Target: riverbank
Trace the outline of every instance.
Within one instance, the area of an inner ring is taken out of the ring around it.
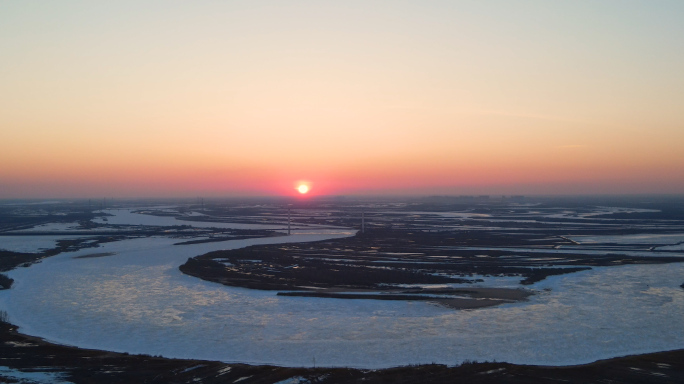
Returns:
[[[465,289],[451,288],[430,288],[394,289],[377,292],[366,290],[343,290],[338,288],[322,289],[311,291],[301,291],[279,292],[277,296],[306,297],[311,297],[341,299],[372,300],[426,301],[453,309],[472,309],[489,307],[507,303],[512,303],[525,300],[533,294],[531,291],[513,288],[478,288],[474,287]]]
[[[42,339],[21,334],[17,327],[0,321],[0,367],[8,367],[0,372],[0,382],[7,382],[32,372],[40,372],[74,384],[109,383],[182,383],[201,382],[206,384],[239,382],[244,383],[324,383],[328,384],[367,383],[451,383],[455,381],[486,384],[493,383],[556,383],[560,381],[595,383],[610,381],[624,383],[671,383],[684,381],[684,350],[679,350],[615,358],[578,366],[558,367],[523,365],[489,362],[468,362],[456,367],[434,364],[398,367],[378,370],[367,370],[344,368],[295,368],[271,366],[254,366],[242,364],[230,364],[214,361],[163,358],[159,356],[137,355],[71,347],[50,343]]]

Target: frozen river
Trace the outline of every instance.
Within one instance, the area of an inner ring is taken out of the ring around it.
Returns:
[[[310,367],[314,358],[318,366],[348,366],[374,368],[420,363],[456,364],[466,360],[492,360],[516,363],[557,365],[583,363],[614,356],[684,348],[684,290],[678,286],[684,282],[684,264],[627,266],[604,268],[549,278],[532,286],[538,293],[528,302],[468,311],[456,311],[423,302],[412,302],[279,297],[273,292],[226,287],[181,274],[178,268],[187,258],[218,249],[238,248],[253,244],[306,241],[352,235],[351,231],[318,229],[291,236],[176,246],[177,239],[149,238],[120,241],[49,258],[28,268],[19,268],[8,274],[16,280],[12,290],[0,291],[0,307],[9,313],[11,322],[19,325],[24,333],[40,336],[52,341],[81,347],[173,357]],[[112,252],[111,257],[73,258],[81,255]]]

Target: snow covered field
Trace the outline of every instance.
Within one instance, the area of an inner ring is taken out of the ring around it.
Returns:
[[[0,291],[0,307],[9,313],[10,321],[20,326],[23,332],[66,344],[89,348],[175,357],[298,366],[312,366],[314,357],[318,366],[346,366],[376,368],[419,363],[457,364],[465,360],[493,360],[527,364],[577,364],[615,356],[680,348],[684,347],[684,290],[678,287],[684,280],[684,263],[661,265],[635,265],[594,269],[590,271],[551,277],[532,286],[538,293],[528,302],[468,311],[457,311],[422,302],[351,300],[276,296],[275,292],[226,287],[182,274],[177,268],[189,257],[218,249],[234,248],[257,244],[312,240],[353,235],[353,231],[307,230],[310,234],[177,246],[171,245],[178,240],[163,238],[143,238],[103,244],[99,247],[61,254],[30,267],[13,270],[8,274],[16,280],[12,290]],[[114,255],[94,258],[73,258],[95,252]]]
[[[272,230],[287,231],[287,224],[279,225],[250,224],[242,223],[233,223],[211,222],[180,220],[170,216],[156,216],[137,213],[130,209],[109,209],[102,211],[114,216],[107,216],[105,221],[103,218],[97,218],[92,221],[101,224],[126,225],[168,226],[174,226],[187,225],[198,228],[216,228],[237,229]],[[291,227],[294,229],[302,227],[309,229],[309,226],[304,226],[299,225]],[[190,215],[195,217],[198,215]]]
[[[44,384],[53,384],[72,383],[64,379],[62,375],[58,373],[35,371],[22,371],[3,366],[0,366],[0,376],[2,377],[11,379],[16,381],[8,381],[6,382],[29,383],[33,384],[37,383]]]
[[[57,246],[57,240],[77,239],[86,238],[89,236],[78,235],[80,236],[70,236],[58,235],[56,236],[4,236],[0,237],[0,250],[6,250],[15,252],[30,253],[35,253],[54,248]]]
[[[604,255],[607,253],[613,253],[638,257],[654,257],[663,256],[663,254],[649,250],[639,251],[620,249],[616,248],[612,250],[606,247],[600,249],[592,248],[586,248],[569,245],[559,249],[537,248],[511,247],[481,247],[463,246],[443,247],[456,250],[465,250],[488,251],[494,250],[516,252],[535,253],[567,255],[577,254],[588,255]],[[682,249],[677,246],[670,249],[663,247],[658,247],[659,250],[664,250],[677,251]],[[684,253],[674,252],[666,254],[668,256],[684,256]]]
[[[569,236],[569,238],[582,244],[603,244],[607,243],[622,244],[628,244],[632,245],[637,244],[661,244],[665,245],[672,244],[676,244],[684,241],[684,234],[643,234],[633,235],[611,236]]]

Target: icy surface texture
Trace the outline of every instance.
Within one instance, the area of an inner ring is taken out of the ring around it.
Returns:
[[[181,274],[176,268],[189,257],[217,248],[217,243],[173,247],[171,239],[147,238],[105,244],[97,251],[117,253],[109,257],[77,259],[72,257],[92,251],[86,250],[59,255],[31,267],[14,270],[10,274],[16,281],[14,288],[0,293],[0,305],[9,312],[11,321],[21,326],[24,332],[59,342],[83,347],[178,357],[300,366],[310,365],[314,356],[320,366],[385,367],[411,363],[437,363],[455,364],[465,360],[491,360],[540,364],[576,364],[613,356],[678,348],[684,345],[682,314],[684,310],[684,291],[679,286],[684,275],[684,264],[630,266],[599,268],[585,272],[553,277],[533,286],[540,291],[530,302],[470,311],[455,311],[425,303],[363,300],[280,297],[273,292],[224,287]],[[312,240],[326,235],[296,235],[289,237],[244,240],[221,243],[225,249],[267,242]]]
[[[28,371],[23,371],[3,366],[0,366],[0,376],[14,381],[5,381],[8,382],[24,383],[57,384],[61,384],[72,383],[64,379],[59,373],[35,371],[30,372]]]
[[[23,332],[61,343],[91,348],[174,357],[309,367],[315,357],[318,366],[348,366],[374,368],[421,363],[457,364],[465,360],[493,360],[527,364],[578,364],[615,356],[682,348],[684,344],[684,291],[678,286],[683,283],[684,263],[661,265],[636,265],[600,268],[578,273],[551,277],[532,286],[538,293],[527,302],[476,310],[458,311],[422,302],[349,300],[276,296],[275,292],[226,287],[181,274],[178,268],[187,258],[218,249],[236,248],[254,244],[306,241],[352,235],[352,231],[320,230],[310,234],[175,246],[176,238],[142,238],[103,244],[95,251],[114,255],[94,258],[74,258],[95,252],[89,249],[58,255],[28,268],[21,268],[8,273],[16,281],[13,289],[0,292],[0,305]]]
[[[29,253],[36,253],[57,247],[57,240],[77,239],[86,238],[89,236],[69,236],[62,235],[58,236],[4,236],[0,237],[0,250],[5,250],[14,252]]]

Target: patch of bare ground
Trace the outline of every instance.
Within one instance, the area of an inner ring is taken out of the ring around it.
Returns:
[[[412,289],[394,289],[377,292],[370,290],[345,290],[337,288],[319,289],[313,291],[302,291],[278,292],[279,296],[313,297],[339,299],[386,300],[419,301],[424,301],[441,305],[453,309],[474,309],[521,301],[534,294],[530,291],[521,289],[499,288],[480,288],[458,289],[451,288],[427,289],[420,288]]]
[[[76,259],[89,258],[94,258],[111,256],[117,254],[113,252],[106,252],[104,253],[95,253],[84,255],[72,257]]]

